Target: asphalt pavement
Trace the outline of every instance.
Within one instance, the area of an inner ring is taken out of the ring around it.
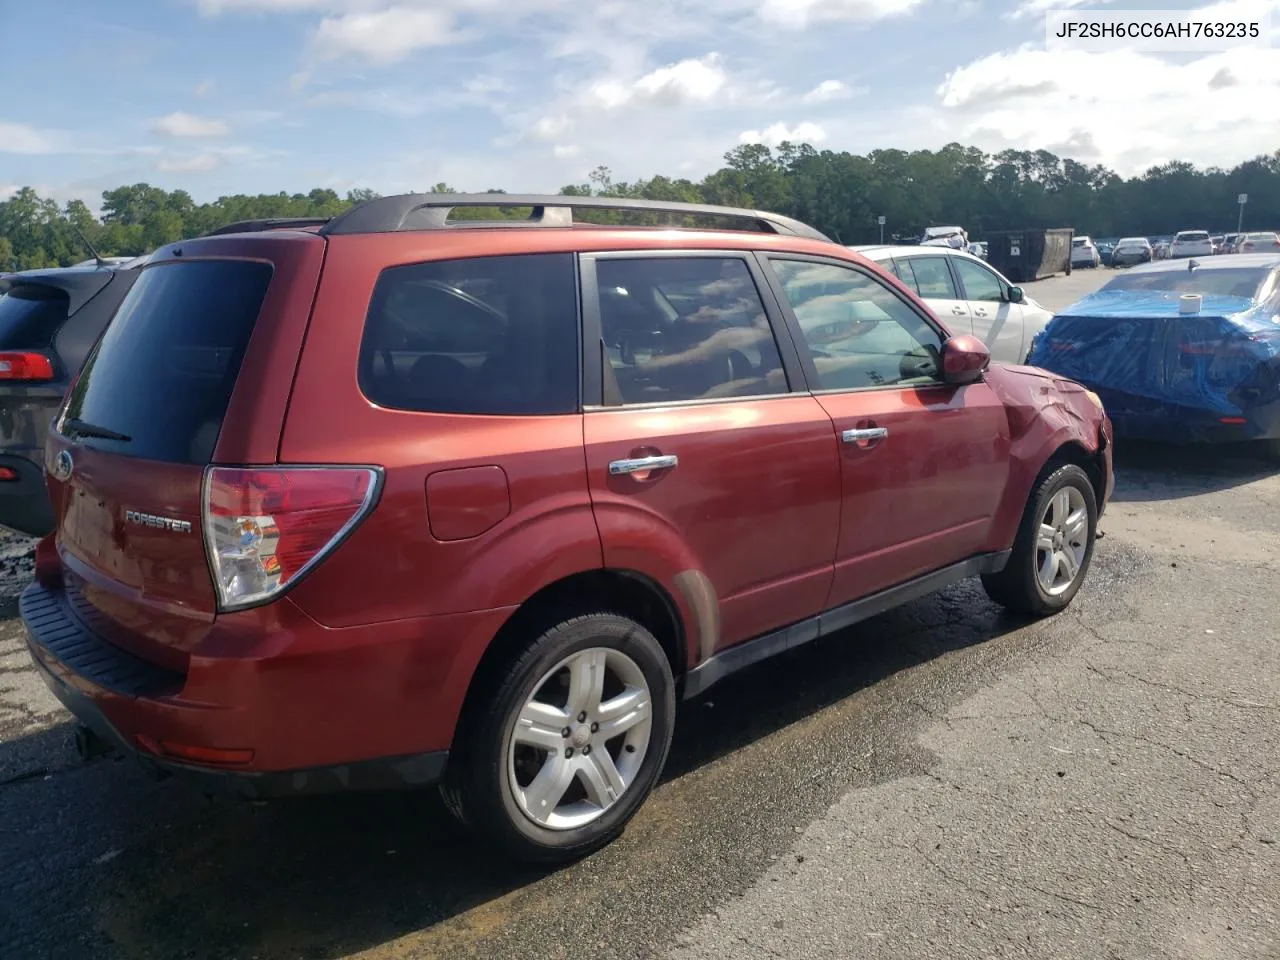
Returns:
[[[554,871],[518,870],[491,860],[456,829],[432,795],[337,797],[253,807],[205,799],[178,782],[154,782],[128,763],[108,758],[83,764],[72,751],[68,720],[30,669],[10,603],[0,624],[0,956],[7,958],[569,958],[1014,958],[1280,958],[1280,611],[1280,474],[1243,451],[1188,451],[1132,446],[1119,449],[1119,480],[1088,583],[1068,613],[1037,623],[1008,617],[969,581],[725,682],[682,710],[666,778],[619,842],[580,864]],[[1106,270],[1028,284],[1030,294],[1055,309],[1099,285]],[[0,553],[0,589],[22,576],[14,561]]]

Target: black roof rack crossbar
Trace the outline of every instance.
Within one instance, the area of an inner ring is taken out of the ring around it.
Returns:
[[[751,231],[788,235],[831,242],[829,237],[803,222],[776,213],[711,205],[623,198],[549,195],[476,194],[415,194],[376,198],[352,208],[329,221],[320,231],[325,236],[491,226],[569,227],[574,224],[573,209],[636,212],[666,214],[678,217],[701,217],[745,221]],[[494,221],[450,220],[451,211],[459,207],[508,209],[532,208],[529,218]]]
[[[246,220],[238,221],[221,226],[203,235],[209,237],[237,233],[258,232],[275,229],[285,229],[318,226],[322,226],[330,222],[332,218],[328,217],[299,217],[295,218],[271,218]]]

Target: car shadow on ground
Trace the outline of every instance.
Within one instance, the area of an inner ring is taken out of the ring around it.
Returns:
[[[1266,478],[1280,472],[1280,463],[1268,461],[1258,446],[1250,444],[1161,444],[1141,441],[1117,440],[1115,450],[1116,487],[1112,499],[1116,502],[1142,502],[1175,499],[1225,490]]]
[[[19,942],[42,956],[39,910],[52,912],[57,944],[78,943],[77,957],[340,957],[412,934],[525,887],[555,871],[511,866],[455,826],[434,793],[335,796],[254,806],[205,799],[173,780],[156,783],[129,762],[108,758],[83,764],[70,753],[70,723],[0,745],[0,768],[12,774],[24,764],[4,761],[25,755],[55,757],[40,764],[28,758],[29,777],[0,787],[0,822],[9,817],[17,857],[0,859],[0,888],[14,891],[9,907]],[[979,644],[1026,625],[988,602],[977,581],[965,581],[940,594],[915,602],[727,679],[682,708],[664,781],[673,781],[918,664]],[[634,871],[654,869],[652,862],[636,863],[634,856],[602,854],[588,868],[625,887]],[[663,839],[674,844],[697,844],[697,809],[661,829],[687,834]]]

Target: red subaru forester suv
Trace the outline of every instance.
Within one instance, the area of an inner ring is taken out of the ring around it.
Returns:
[[[38,546],[36,579],[20,600],[32,653],[51,689],[79,719],[82,749],[123,749],[155,768],[249,797],[438,783],[455,814],[519,858],[577,858],[617,835],[655,785],[671,743],[676,704],[740,668],[839,630],[902,602],[977,574],[996,602],[1034,616],[1064,609],[1089,568],[1097,521],[1113,485],[1110,424],[1094,394],[1038,368],[992,366],[982,341],[946,327],[892,275],[804,224],[764,212],[599,198],[426,195],[378,198],[327,222],[255,221],[162,249],[151,258],[76,381],[49,432],[45,462],[58,528]],[[582,209],[614,220],[638,210],[650,227],[575,223]],[[454,209],[508,207],[498,223],[451,217]]]

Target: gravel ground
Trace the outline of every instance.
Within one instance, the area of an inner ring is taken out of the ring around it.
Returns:
[[[208,801],[178,783],[151,781],[127,763],[106,759],[82,765],[70,749],[67,719],[31,672],[15,621],[0,621],[0,940],[2,956],[87,958],[826,957],[1280,958],[1280,658],[1276,657],[1280,477],[1245,453],[1129,447],[1120,450],[1120,479],[1086,589],[1066,614],[1033,624],[1007,617],[970,581],[728,681],[682,712],[667,778],[619,842],[572,868],[548,872],[512,870],[482,855],[427,796],[340,797],[255,808]],[[1107,277],[1082,271],[1032,287],[1032,295],[1058,308]]]

